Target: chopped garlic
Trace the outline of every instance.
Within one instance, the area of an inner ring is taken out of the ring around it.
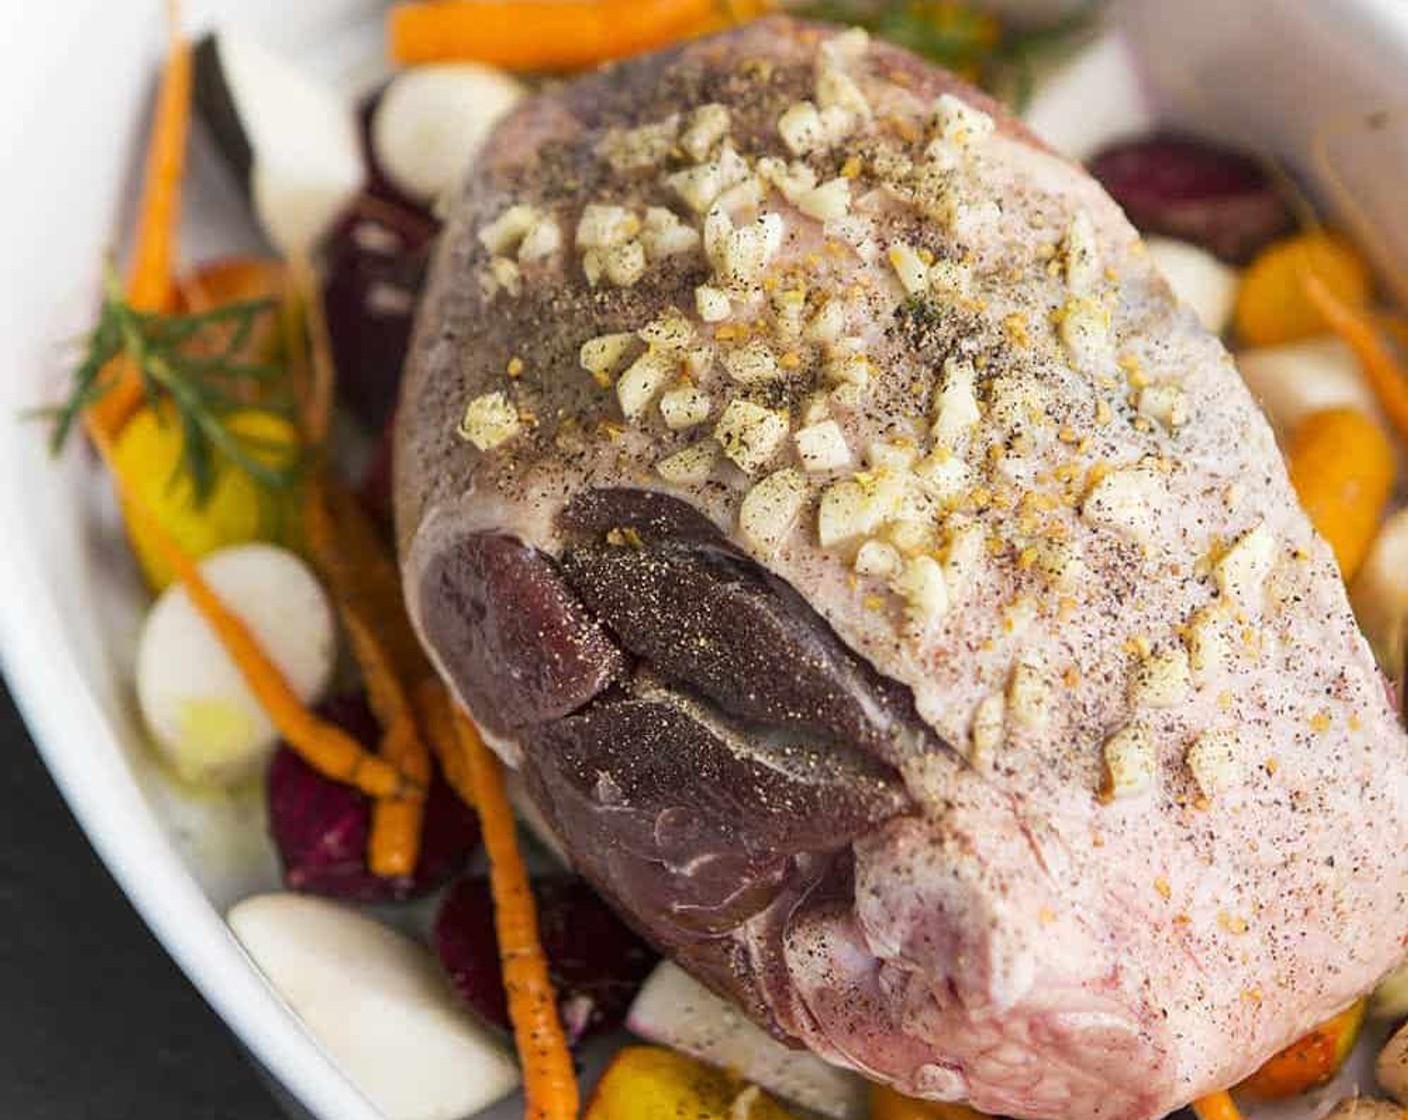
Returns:
[[[516,261],[502,256],[491,258],[489,269],[490,283],[490,294],[502,290],[515,297],[521,293],[521,271]]]
[[[857,552],[854,563],[854,569],[858,574],[886,578],[893,576],[899,571],[902,561],[900,554],[892,544],[876,539],[864,541]]]
[[[971,726],[971,742],[970,761],[978,761],[987,756],[1002,745],[1005,736],[1006,698],[1001,692],[993,692],[984,697],[975,708]]]
[[[895,241],[886,254],[888,259],[906,293],[910,296],[916,296],[926,291],[929,285],[928,268],[915,249],[906,241]]]
[[[1234,603],[1247,609],[1255,610],[1259,608],[1265,582],[1275,564],[1277,548],[1276,540],[1264,524],[1259,524],[1236,542],[1217,562],[1215,570],[1219,588]]]
[[[1111,316],[1108,308],[1092,298],[1080,296],[1068,300],[1061,313],[1059,326],[1061,338],[1073,360],[1081,364],[1098,365],[1107,361],[1112,353],[1112,344],[1110,336]]]
[[[563,240],[561,227],[553,217],[545,217],[531,228],[520,244],[518,251],[518,260],[522,263],[529,263],[545,259],[555,254],[562,248]]]
[[[787,413],[773,410],[747,400],[735,399],[727,405],[714,431],[714,436],[722,446],[725,455],[747,473],[754,473],[768,462],[781,447],[788,434],[789,421]]]
[[[672,430],[684,430],[708,420],[711,408],[711,400],[708,394],[695,386],[689,385],[667,390],[660,398],[659,409],[668,428]]]
[[[847,314],[845,306],[839,299],[829,299],[817,310],[805,329],[804,336],[807,341],[820,344],[829,344],[837,342],[843,334],[846,328]]]
[[[606,249],[626,243],[635,237],[642,228],[641,218],[622,206],[591,203],[584,208],[576,232],[576,246],[580,249]]]
[[[936,100],[932,109],[939,139],[959,149],[964,149],[990,136],[995,131],[995,122],[989,114],[972,106],[953,94],[945,93]]]
[[[724,143],[715,159],[674,173],[666,177],[665,182],[695,213],[704,213],[712,207],[723,193],[746,179],[751,173],[747,163],[730,144]]]
[[[946,613],[949,606],[948,589],[940,563],[930,555],[918,555],[907,560],[901,572],[892,582],[892,588],[906,603],[906,619],[914,629],[922,629]]]
[[[1085,563],[1073,550],[1070,544],[1060,541],[1049,540],[1038,543],[1036,547],[1036,564],[1046,574],[1054,588],[1059,591],[1072,591],[1083,584],[1088,573]]]
[[[647,209],[643,230],[639,238],[649,259],[653,262],[672,256],[697,251],[701,240],[698,230],[686,224],[672,211],[663,207],[651,207]]]
[[[668,158],[674,147],[680,126],[680,114],[673,114],[662,121],[648,123],[628,130],[612,129],[599,143],[597,149],[615,171],[624,172],[657,167]]]
[[[637,332],[639,338],[652,347],[665,352],[676,353],[686,350],[695,342],[696,334],[694,326],[678,309],[671,307],[664,313],[648,323]]]
[[[834,108],[842,110],[856,118],[868,119],[872,112],[870,103],[852,77],[840,66],[824,63],[819,69],[816,82],[817,103],[825,110]]]
[[[1191,668],[1197,679],[1204,682],[1213,679],[1230,664],[1237,647],[1237,623],[1233,612],[1221,604],[1213,604],[1197,612],[1190,621],[1188,628],[1188,643]]]
[[[1048,725],[1051,718],[1054,701],[1051,687],[1046,678],[1043,666],[1038,661],[1025,659],[1018,662],[1013,671],[1009,684],[1007,700],[1007,708],[1017,725],[1031,731],[1043,731]]]
[[[1154,743],[1146,731],[1137,725],[1128,725],[1105,742],[1103,751],[1106,773],[1101,795],[1110,801],[1129,798],[1148,792],[1157,776],[1157,757]]]
[[[690,116],[684,132],[680,138],[680,145],[687,155],[698,163],[705,160],[716,145],[727,136],[731,126],[730,112],[726,106],[716,103],[708,103],[697,108]]]
[[[795,155],[803,156],[824,146],[827,138],[817,107],[812,101],[800,101],[788,107],[779,118],[777,125],[779,134],[787,146]]]
[[[487,451],[497,447],[516,436],[521,430],[520,414],[503,392],[497,391],[478,396],[470,401],[458,430],[460,437],[472,443],[481,451]]]
[[[631,333],[613,333],[590,339],[582,344],[579,357],[581,366],[600,383],[605,384],[620,366],[625,356],[637,339]]]
[[[798,453],[807,471],[824,472],[844,468],[851,462],[851,452],[844,435],[835,420],[827,419],[800,429],[794,435]]]
[[[502,256],[515,251],[530,231],[542,221],[542,213],[537,208],[524,204],[516,204],[509,207],[495,219],[479,230],[478,239],[491,255]]]
[[[645,276],[647,260],[644,248],[639,240],[632,240],[602,251],[602,263],[605,276],[612,283],[620,287],[631,287]]]
[[[797,204],[803,196],[817,187],[817,175],[805,162],[795,161],[789,164],[775,157],[764,157],[757,162],[757,171],[761,178],[780,192],[790,203]]]
[[[801,473],[791,468],[785,468],[767,476],[752,486],[741,502],[739,516],[739,526],[742,533],[757,549],[769,555],[779,547],[799,517],[807,497],[807,484]]]
[[[744,286],[757,284],[781,247],[785,231],[783,218],[777,213],[764,213],[755,220],[731,231],[722,245],[722,272],[725,280],[733,284]]]
[[[1163,488],[1158,475],[1151,469],[1142,466],[1108,472],[1095,483],[1082,504],[1081,515],[1091,525],[1119,530],[1141,543],[1147,543],[1154,533],[1162,504]]]
[[[728,318],[731,312],[730,298],[723,289],[706,285],[700,285],[695,289],[696,306],[699,316],[704,322],[712,324],[722,322]]]
[[[881,525],[898,514],[904,502],[906,486],[904,475],[883,468],[834,483],[823,492],[818,513],[818,535],[823,548],[857,538],[873,535]]]
[[[851,185],[848,179],[838,176],[804,193],[796,201],[797,208],[805,214],[819,221],[830,221],[846,217],[851,205]]]
[[[828,357],[824,369],[825,378],[831,383],[861,387],[868,384],[871,374],[871,362],[867,355],[851,348],[846,342],[855,341],[858,345],[860,340],[843,340]]]
[[[762,341],[754,340],[737,349],[724,352],[722,362],[731,379],[741,384],[748,385],[777,380],[782,372],[771,349]]]
[[[955,528],[949,538],[945,566],[945,570],[951,592],[955,595],[969,586],[980,572],[987,556],[987,534],[981,523],[971,522]]]
[[[866,465],[871,468],[886,468],[897,471],[907,471],[914,466],[918,456],[917,448],[910,441],[874,440],[867,445],[864,454]]]
[[[938,444],[946,448],[954,448],[982,417],[975,391],[976,370],[968,360],[949,357],[944,361],[942,382],[935,406],[935,417],[931,431]]]
[[[1189,416],[1186,394],[1180,386],[1173,384],[1160,384],[1143,387],[1139,392],[1135,408],[1140,414],[1157,421],[1168,428],[1175,428],[1187,423]]]
[[[661,389],[677,373],[678,361],[670,355],[657,350],[648,350],[637,358],[620,377],[616,385],[618,398],[623,413],[627,419],[635,420],[642,416]]]
[[[969,490],[973,483],[972,471],[967,462],[943,447],[938,447],[914,466],[914,474],[927,493],[942,505],[949,505],[953,503]]]
[[[1221,729],[1203,733],[1187,751],[1186,761],[1192,776],[1203,796],[1210,799],[1240,784],[1243,777],[1242,748],[1238,735],[1232,730]]]
[[[675,453],[660,460],[656,465],[657,473],[667,481],[685,485],[703,483],[710,477],[720,451],[718,444],[711,439],[705,439],[690,445]]]
[[[1068,287],[1075,295],[1087,295],[1098,286],[1103,271],[1094,225],[1089,213],[1080,209],[1071,221],[1063,243],[1065,274]]]
[[[1185,698],[1191,687],[1190,659],[1187,650],[1182,643],[1144,658],[1134,672],[1130,687],[1132,702],[1139,707],[1163,709],[1175,706]]]

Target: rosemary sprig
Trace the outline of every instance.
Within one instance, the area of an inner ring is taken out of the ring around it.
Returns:
[[[197,507],[210,498],[219,470],[227,463],[270,490],[283,490],[293,484],[299,469],[298,449],[291,444],[254,437],[229,426],[231,413],[253,409],[287,417],[292,411],[282,382],[286,371],[280,364],[248,362],[244,351],[262,319],[277,312],[277,300],[267,299],[233,302],[194,314],[170,315],[137,311],[127,302],[119,277],[110,266],[105,273],[104,296],[96,324],[87,337],[84,355],[72,373],[73,388],[65,403],[46,412],[52,423],[51,447],[58,452],[88,409],[116,385],[123,361],[138,372],[146,402],[164,419],[179,424],[183,443],[176,476],[188,478]]]

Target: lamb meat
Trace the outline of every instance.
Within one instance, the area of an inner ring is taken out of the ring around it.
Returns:
[[[862,35],[777,17],[603,70],[530,99],[502,124],[453,205],[415,335],[396,438],[397,519],[408,603],[427,649],[581,870],[632,925],[778,1037],[911,1094],[1023,1118],[1144,1120],[1240,1079],[1276,1050],[1362,993],[1404,953],[1408,880],[1408,751],[1327,549],[1299,510],[1271,434],[1223,348],[1173,296],[1122,213],[1095,182],[953,76]]]

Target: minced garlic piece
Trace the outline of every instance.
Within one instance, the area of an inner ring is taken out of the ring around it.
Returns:
[[[642,416],[661,389],[677,373],[678,363],[671,355],[659,350],[648,350],[634,361],[619,378],[616,386],[619,403],[626,418],[634,420]]]
[[[892,589],[905,601],[906,619],[912,629],[921,630],[946,613],[949,606],[948,589],[940,563],[930,555],[919,555],[905,561],[903,569],[891,582]]]
[[[1175,706],[1185,698],[1191,687],[1190,661],[1187,649],[1180,643],[1162,651],[1151,654],[1143,659],[1134,672],[1130,686],[1131,700],[1137,707],[1162,709]]]
[[[823,492],[818,512],[818,535],[823,548],[858,538],[871,536],[886,522],[898,515],[905,501],[907,476],[882,468],[833,483]]]
[[[899,571],[902,559],[897,549],[890,543],[875,538],[864,542],[857,551],[853,567],[858,574],[885,578],[893,576]]]
[[[844,217],[848,214],[851,204],[850,181],[843,177],[837,177],[805,192],[796,199],[796,205],[801,212],[819,221],[833,221]]]
[[[1267,578],[1275,564],[1277,545],[1274,537],[1264,524],[1260,524],[1240,538],[1218,561],[1214,569],[1220,590],[1235,603],[1247,609],[1259,608],[1263,589]]]
[[[1187,751],[1186,761],[1193,778],[1204,797],[1209,799],[1240,784],[1244,774],[1241,743],[1238,735],[1233,730],[1222,729],[1203,733]]]
[[[605,385],[620,366],[630,348],[635,344],[636,336],[629,333],[614,333],[591,339],[582,344],[580,351],[580,364],[600,384]]]
[[[714,436],[722,446],[725,455],[747,473],[753,473],[765,465],[781,447],[788,434],[789,420],[786,412],[769,409],[747,400],[735,399],[727,405],[714,431]]]
[[[1050,722],[1054,701],[1051,687],[1046,678],[1043,666],[1035,660],[1024,659],[1018,662],[1013,671],[1008,688],[1007,709],[1016,725],[1031,731],[1043,731]]]
[[[845,305],[838,299],[829,299],[819,307],[805,328],[804,337],[807,341],[820,344],[831,344],[837,342],[843,335],[846,327],[847,313]]]
[[[660,398],[659,409],[666,424],[671,430],[684,430],[708,420],[711,408],[711,399],[707,393],[692,384],[669,389]]]
[[[516,261],[502,256],[496,256],[490,260],[486,294],[491,295],[501,290],[512,296],[520,295],[522,285],[520,268]]]
[[[750,385],[776,380],[782,375],[776,355],[763,341],[754,340],[737,349],[726,351],[723,355],[722,362],[731,379],[741,384]]]
[[[1105,742],[1103,752],[1105,775],[1100,795],[1106,800],[1118,800],[1134,797],[1149,791],[1157,775],[1157,756],[1154,743],[1146,731],[1137,725],[1128,725]]]
[[[970,761],[980,761],[1002,745],[1005,736],[1006,698],[1002,692],[993,692],[984,697],[975,708],[971,725],[971,749],[969,755]]]
[[[945,562],[945,570],[951,591],[955,596],[969,586],[981,571],[987,556],[987,532],[979,522],[968,522],[955,528],[950,532]]]
[[[663,120],[649,123],[630,129],[613,129],[598,143],[597,152],[618,172],[641,170],[659,166],[668,158],[674,148],[680,125],[680,114],[673,114]]]
[[[797,430],[794,437],[799,456],[806,470],[816,472],[830,471],[848,466],[851,461],[851,452],[844,435],[835,420],[827,419]]]
[[[554,255],[562,248],[563,236],[559,223],[553,217],[544,217],[531,228],[521,242],[518,249],[518,259],[520,263],[529,263],[545,259]]]
[[[910,296],[916,296],[927,290],[929,285],[927,266],[913,246],[904,241],[895,241],[890,247],[887,254],[888,259],[906,293]]]
[[[941,505],[949,505],[957,501],[973,485],[973,473],[967,462],[941,445],[914,466],[913,473],[925,491]]]
[[[1216,678],[1231,662],[1237,647],[1238,625],[1232,611],[1219,603],[1204,608],[1196,613],[1189,622],[1187,636],[1191,668],[1197,680],[1204,682]]]
[[[499,216],[479,230],[478,239],[491,255],[502,256],[516,251],[529,232],[543,220],[542,212],[535,207],[524,204],[515,204],[504,210]]]
[[[637,331],[638,337],[652,347],[670,353],[677,353],[685,350],[692,345],[696,338],[695,326],[676,308],[671,307]]]
[[[680,137],[680,146],[690,158],[698,162],[705,160],[715,146],[727,136],[731,125],[730,110],[720,103],[709,103],[699,107],[691,113],[683,133]]]
[[[990,136],[995,128],[995,122],[989,114],[972,106],[954,94],[944,93],[936,100],[933,107],[933,112],[938,138],[948,144],[960,149],[964,149]]]
[[[1179,385],[1165,383],[1147,386],[1139,390],[1136,400],[1137,413],[1157,421],[1168,428],[1176,428],[1188,422],[1189,414],[1186,393]]]
[[[625,243],[600,251],[604,275],[612,283],[619,287],[631,287],[645,276],[647,265],[647,257],[643,246],[639,240],[632,240]]]
[[[1082,585],[1088,572],[1085,564],[1068,543],[1054,540],[1046,540],[1035,545],[1035,565],[1047,575],[1053,587],[1059,591],[1071,591]]]
[[[752,486],[741,502],[739,517],[739,527],[744,537],[758,549],[770,555],[781,544],[796,522],[806,501],[808,490],[806,480],[800,472],[791,468],[785,468],[767,476]]]
[[[1073,294],[1087,295],[1098,286],[1103,271],[1093,222],[1087,210],[1079,210],[1071,222],[1063,243],[1064,266],[1067,285]]]
[[[825,146],[827,142],[827,134],[817,107],[813,102],[803,100],[790,105],[780,116],[777,125],[779,134],[788,148],[796,155],[802,156]]]
[[[1073,360],[1079,363],[1096,365],[1105,363],[1113,353],[1110,335],[1111,317],[1109,309],[1097,300],[1084,296],[1077,296],[1067,302],[1059,315],[1059,327],[1061,339]]]
[[[752,174],[748,164],[729,143],[724,143],[716,157],[704,163],[673,173],[665,178],[665,184],[671,189],[696,213],[705,213],[717,202],[723,193],[747,179]]]
[[[853,341],[858,345],[860,340],[842,340],[828,356],[823,371],[827,380],[832,383],[859,387],[868,384],[871,374],[871,362],[867,355],[851,347],[848,343]]]
[[[788,163],[775,157],[763,157],[757,161],[757,172],[762,180],[776,189],[791,203],[797,204],[802,197],[817,187],[818,182],[816,174],[806,163],[799,161]]]
[[[1147,542],[1153,534],[1162,503],[1163,485],[1154,471],[1142,466],[1108,472],[1101,477],[1090,490],[1081,506],[1081,515],[1089,524],[1121,530],[1140,543]]]
[[[730,296],[722,289],[707,285],[700,285],[695,289],[696,306],[699,316],[704,322],[712,324],[719,323],[729,318],[731,311]]]
[[[767,268],[781,247],[785,231],[783,218],[777,213],[766,213],[736,229],[731,228],[719,245],[719,269],[726,282],[736,285],[748,286],[760,283]]]
[[[643,229],[639,238],[650,261],[654,262],[672,256],[696,251],[700,245],[701,239],[698,230],[686,224],[672,211],[663,207],[651,207],[647,209]]]
[[[967,359],[946,358],[943,368],[943,377],[935,408],[935,416],[931,432],[938,444],[952,449],[982,418],[975,390],[976,369]]]
[[[656,465],[657,472],[664,480],[680,484],[697,484],[707,481],[711,474],[720,452],[719,445],[710,438],[690,445],[675,453],[660,460]]]
[[[577,249],[605,249],[621,245],[631,240],[640,232],[642,225],[640,217],[622,206],[592,203],[585,207],[579,221],[575,236]]]
[[[518,411],[502,391],[496,391],[476,397],[470,401],[458,430],[460,437],[472,443],[481,451],[487,451],[497,447],[519,434],[522,426]]]

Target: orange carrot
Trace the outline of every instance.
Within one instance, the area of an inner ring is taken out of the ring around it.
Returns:
[[[1203,1097],[1193,1102],[1192,1108],[1200,1120],[1242,1120],[1240,1112],[1229,1094],[1224,1090]]]
[[[1352,306],[1339,297],[1314,273],[1306,271],[1301,274],[1301,281],[1308,299],[1319,311],[1334,332],[1347,344],[1357,357],[1366,380],[1374,392],[1384,412],[1402,437],[1408,440],[1408,374],[1380,334],[1371,313]]]
[[[413,700],[418,720],[450,786],[466,805],[474,806],[474,792],[465,757],[458,744],[454,705],[447,687],[437,675],[421,680],[414,691]]]
[[[230,655],[245,680],[285,741],[318,771],[335,780],[346,782],[373,796],[400,794],[417,788],[418,783],[404,775],[390,763],[364,750],[351,736],[309,711],[291,688],[278,666],[273,663],[245,622],[226,605],[201,574],[195,561],[182,550],[147,508],[141,490],[115,468],[112,443],[108,436],[94,425],[90,433],[129,515],[142,520],[150,541],[188,593],[192,603]]]
[[[171,38],[158,97],[146,159],[137,233],[127,281],[127,299],[138,311],[170,311],[175,299],[174,275],[177,231],[189,128],[193,74],[193,54],[190,42],[181,32],[175,4],[171,5]],[[116,368],[106,374],[117,379],[112,389],[94,404],[88,424],[113,437],[140,405],[143,394],[141,378],[132,363],[119,359]]]
[[[465,756],[490,867],[490,876],[504,985],[518,1052],[523,1066],[526,1101],[525,1120],[576,1120],[580,1108],[579,1091],[557,1008],[557,1002],[539,937],[536,907],[518,845],[514,819],[505,790],[501,764],[483,743],[473,723],[463,712],[456,711],[458,741]]]
[[[713,29],[725,11],[717,0],[420,0],[395,6],[389,14],[388,35],[392,59],[403,64],[451,60],[477,61],[519,71],[576,69],[654,49],[684,37]]]

